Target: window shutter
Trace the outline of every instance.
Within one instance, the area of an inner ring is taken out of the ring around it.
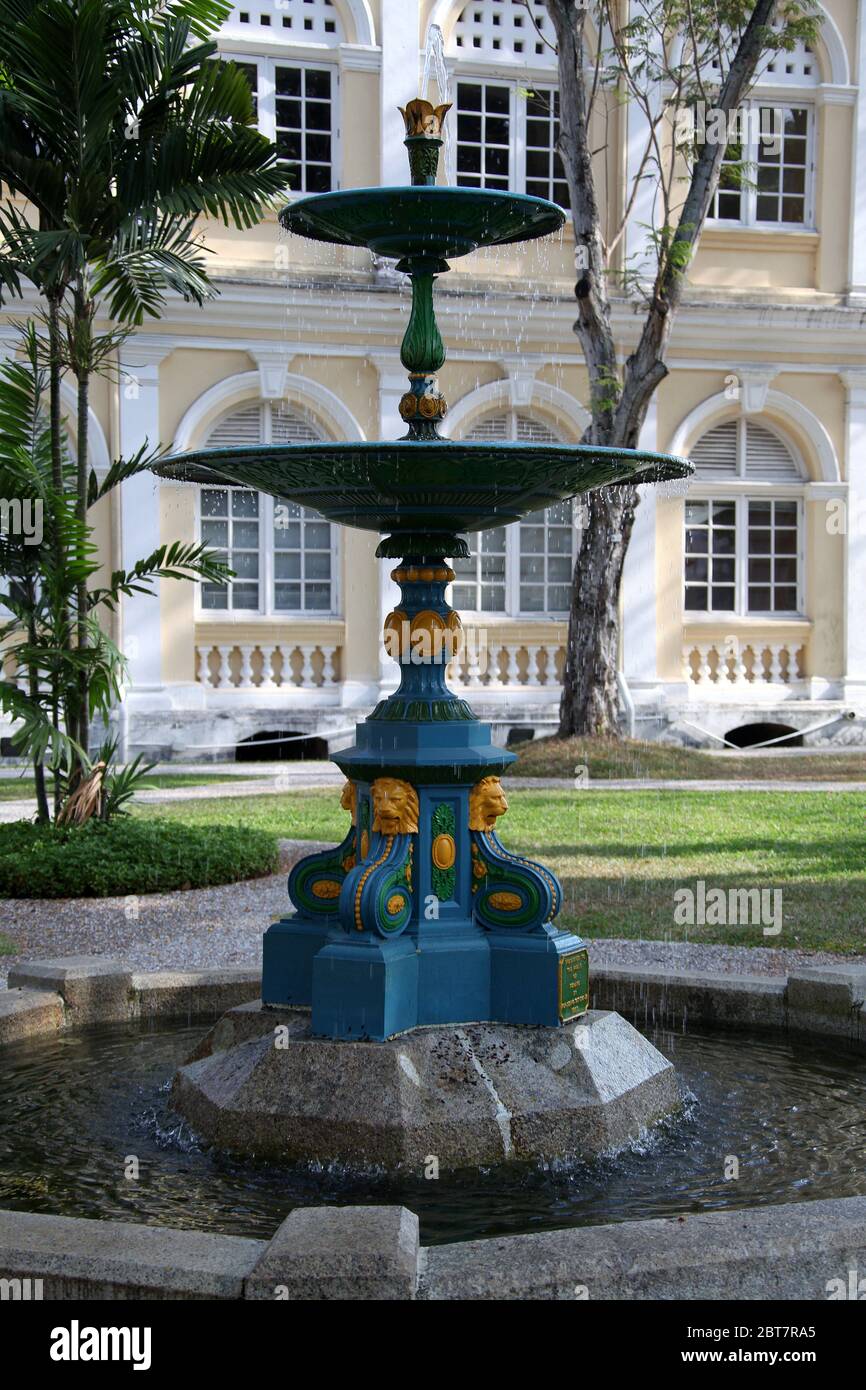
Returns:
[[[695,464],[697,477],[716,479],[737,478],[737,422],[733,420],[717,426],[707,432],[690,450],[690,458]]]
[[[516,420],[516,433],[518,441],[530,443],[554,443],[561,442],[558,437],[548,426],[529,416],[518,414]]]
[[[479,441],[483,442],[509,440],[509,418],[507,413],[489,416],[476,422],[464,436],[466,441]]]
[[[318,441],[323,438],[322,433],[312,425],[309,420],[297,412],[287,409],[272,410],[272,442],[276,444]]]
[[[777,483],[802,481],[801,472],[788,446],[776,435],[764,427],[748,421],[746,425],[746,478],[752,480],[762,480]]]
[[[261,407],[258,403],[241,409],[226,416],[215,425],[207,440],[208,448],[254,445],[262,441]]]

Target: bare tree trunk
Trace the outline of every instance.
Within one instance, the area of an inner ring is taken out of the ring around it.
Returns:
[[[574,325],[589,370],[591,422],[583,442],[636,448],[650,400],[667,373],[664,357],[684,287],[688,262],[698,242],[718,180],[724,152],[724,143],[703,144],[669,247],[662,253],[638,345],[620,376],[612,327],[600,211],[594,183],[583,38],[586,9],[569,0],[545,0],[557,39],[561,122],[559,150],[568,183],[576,249],[578,317]],[[635,488],[606,488],[587,497],[586,520],[575,568],[558,736],[617,734],[620,728],[617,674],[619,655],[619,598],[623,569],[639,498]],[[719,95],[718,108],[727,113],[737,108],[752,82],[776,0],[757,0]]]
[[[616,734],[618,730],[619,698],[617,675],[619,652],[619,595],[622,573],[638,500],[635,488],[607,488],[588,494],[585,503],[586,520],[574,572],[561,706],[559,736]]]

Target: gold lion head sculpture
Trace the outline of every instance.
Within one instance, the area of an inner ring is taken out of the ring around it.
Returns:
[[[484,778],[474,785],[470,793],[469,828],[475,831],[484,831],[494,829],[497,818],[507,813],[508,805],[499,777],[490,775]]]
[[[395,778],[383,777],[375,780],[372,785],[373,816],[373,830],[388,835],[418,833],[419,801],[415,788],[408,782]]]
[[[420,98],[408,102],[406,108],[399,107],[405,123],[407,137],[420,136],[437,138],[441,136],[442,128],[446,114],[451,108],[451,102],[434,107],[430,102]]]
[[[343,787],[340,802],[341,808],[350,812],[353,827],[357,822],[357,789],[355,783],[351,780],[347,780]]]

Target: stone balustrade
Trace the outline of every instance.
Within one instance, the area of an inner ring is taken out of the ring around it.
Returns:
[[[481,643],[474,641],[470,632],[464,649],[458,658],[449,665],[448,678],[453,689],[494,691],[520,689],[524,692],[533,689],[559,689],[565,658],[565,647],[559,642],[499,642]]]
[[[727,696],[759,695],[765,691],[772,696],[790,692],[805,679],[805,646],[802,638],[770,638],[757,635],[736,640],[724,639],[687,639],[682,648],[683,676],[692,695],[716,698]]]
[[[275,690],[288,688],[327,691],[334,688],[340,680],[339,669],[341,647],[325,643],[292,641],[285,642],[220,642],[196,645],[196,679],[216,690],[229,691]]]

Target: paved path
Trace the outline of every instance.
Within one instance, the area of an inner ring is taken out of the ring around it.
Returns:
[[[813,780],[781,781],[761,779],[749,780],[715,779],[591,779],[577,786],[572,779],[531,777],[512,777],[503,779],[510,789],[526,788],[573,789],[583,792],[606,791],[741,792],[866,792],[866,781],[821,781]]]
[[[217,771],[224,780],[174,788],[144,788],[136,794],[136,801],[142,804],[191,801],[217,798],[258,796],[305,789],[335,787],[343,784],[343,775],[333,762],[311,762],[230,765],[164,764],[155,769],[155,775],[188,774]],[[576,790],[582,793],[605,791],[720,792],[774,792],[797,793],[832,792],[866,793],[866,781],[823,781],[811,780],[779,781],[764,779],[737,781],[729,779],[590,779],[578,786],[572,779],[547,777],[504,777],[505,786],[515,793],[522,789]],[[0,801],[0,823],[33,816],[36,802],[31,799]],[[11,775],[5,768],[0,775],[5,780]]]

